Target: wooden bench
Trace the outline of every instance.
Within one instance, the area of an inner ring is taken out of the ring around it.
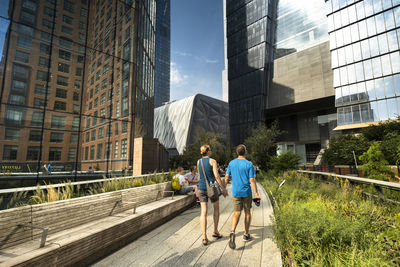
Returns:
[[[173,198],[164,198],[164,193],[170,192],[170,183],[157,184],[67,200],[22,207],[0,211],[0,266],[28,265],[37,264],[43,266],[60,266],[83,262],[90,263],[105,253],[139,235],[145,230],[154,226],[166,219],[171,215],[191,205],[194,200],[194,196],[180,196]]]

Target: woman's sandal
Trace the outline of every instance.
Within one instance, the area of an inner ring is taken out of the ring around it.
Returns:
[[[217,233],[213,233],[212,236],[213,237],[217,239],[219,239],[223,237],[220,233],[216,234]]]
[[[208,239],[203,239],[202,242],[203,245],[206,246],[208,245]]]

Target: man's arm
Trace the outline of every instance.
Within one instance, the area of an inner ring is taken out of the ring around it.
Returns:
[[[256,179],[257,178],[254,177],[250,178],[251,187],[254,194],[255,192],[256,198],[260,198],[257,188],[256,183]]]
[[[226,173],[224,181],[225,183],[226,186],[228,183],[228,181],[230,176],[231,175],[227,174]]]

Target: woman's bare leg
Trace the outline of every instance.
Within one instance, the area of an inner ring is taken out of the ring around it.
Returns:
[[[202,233],[202,235],[203,239],[207,239],[207,235],[206,231],[207,227],[207,202],[202,202],[200,203],[201,207],[200,222]]]
[[[217,201],[213,203],[213,207],[214,213],[213,212],[214,226],[214,233],[217,234],[219,233],[218,229],[219,217],[220,216],[219,211],[219,201]]]

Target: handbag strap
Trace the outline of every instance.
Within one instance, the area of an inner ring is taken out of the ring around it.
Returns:
[[[204,177],[205,177],[206,183],[206,184],[210,184],[209,183],[207,176],[206,176],[203,164],[202,159],[198,160],[201,162],[202,169]]]

